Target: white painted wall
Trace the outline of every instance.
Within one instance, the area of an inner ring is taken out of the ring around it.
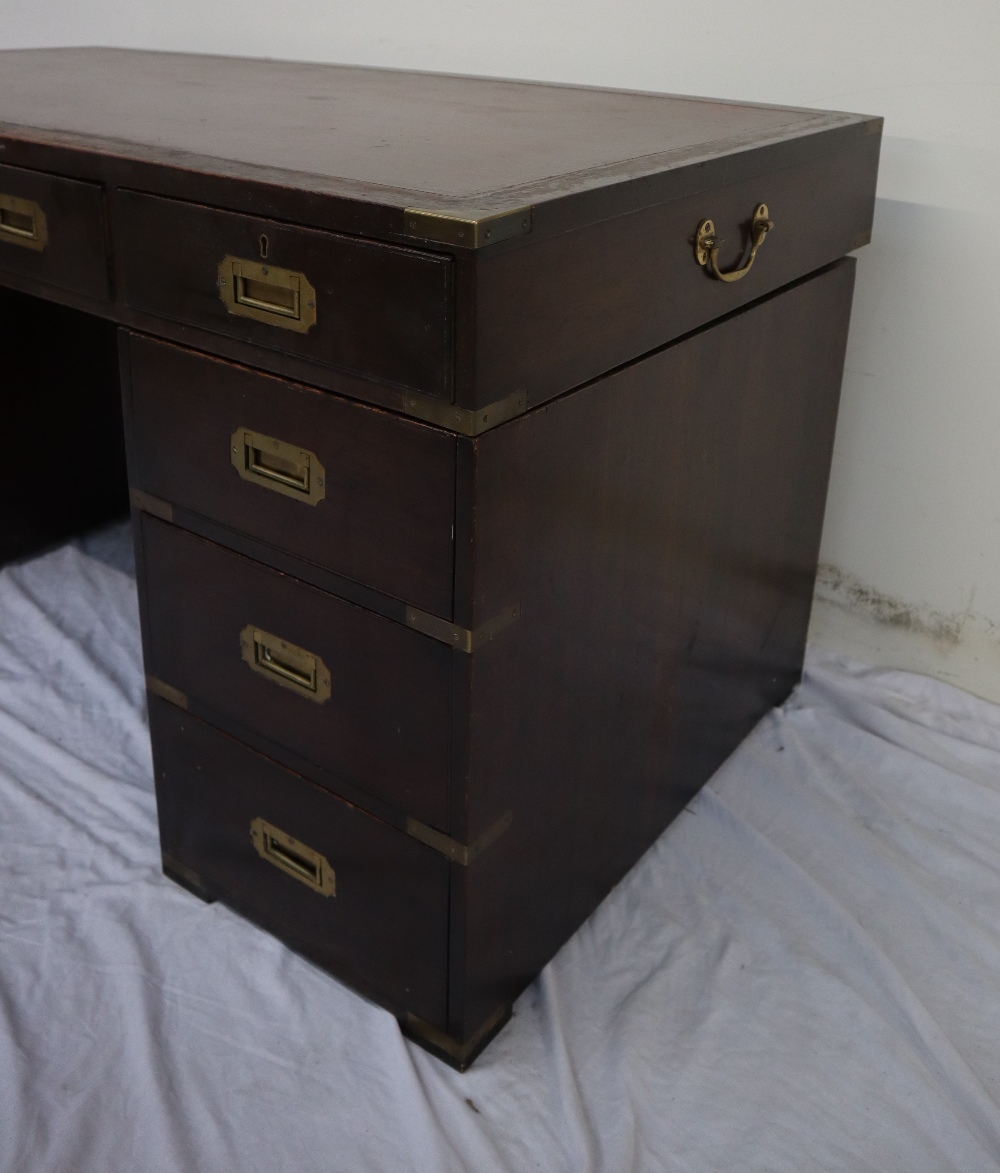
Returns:
[[[456,0],[130,0],[0,0],[0,47],[100,44],[335,61],[597,84],[853,110],[887,117],[874,244],[860,254],[859,281],[822,556],[827,566],[819,587],[811,638],[860,659],[927,671],[1000,701],[1000,286],[994,275],[1000,271],[1000,6],[993,0],[720,0],[699,4],[662,0],[517,0],[488,4]]]

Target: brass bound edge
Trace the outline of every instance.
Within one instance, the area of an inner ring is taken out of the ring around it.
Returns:
[[[130,503],[135,508],[167,522],[173,522],[173,512],[171,504],[136,488],[129,488]]]
[[[189,706],[186,694],[154,676],[147,674],[145,678],[148,691],[153,694],[183,710],[187,710]]]
[[[470,654],[516,621],[520,615],[520,604],[516,603],[504,609],[489,621],[473,631],[411,607],[406,608],[406,625],[421,633],[447,644],[460,651]]]
[[[527,410],[527,393],[522,389],[483,408],[474,410],[445,403],[425,396],[405,393],[403,397],[403,412],[413,417],[457,432],[471,438],[522,414]]]
[[[432,1026],[408,1011],[400,1020],[402,1030],[417,1042],[439,1052],[462,1072],[498,1031],[506,1024],[511,1014],[511,1004],[501,1003],[464,1043],[459,1043],[444,1032]]]
[[[176,873],[189,882],[198,886],[202,886],[201,876],[193,870],[182,864],[164,851],[161,855],[162,863],[164,867]]]
[[[417,840],[447,856],[450,860],[463,866],[467,866],[510,828],[513,820],[513,811],[508,811],[491,827],[469,846],[463,845],[450,837],[414,819],[408,817],[406,821],[406,833]]]
[[[207,891],[199,873],[181,863],[166,852],[161,852],[161,861],[164,874],[178,882],[208,903],[214,902],[214,897]]]
[[[404,235],[443,244],[477,249],[532,232],[533,208],[526,206],[509,212],[483,217],[464,217],[453,213],[429,211],[417,208],[404,208]]]

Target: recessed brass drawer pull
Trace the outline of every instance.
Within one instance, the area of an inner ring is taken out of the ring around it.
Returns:
[[[318,703],[323,703],[331,696],[331,678],[328,670],[320,657],[250,624],[240,632],[241,656],[251,669],[263,675],[275,683]]]
[[[718,266],[718,244],[714,222],[710,219],[703,220],[698,227],[695,239],[695,254],[697,263],[715,278],[728,283],[740,280],[749,273],[758,252],[768,233],[774,226],[774,222],[770,219],[767,205],[762,203],[757,206],[752,217],[750,235],[751,248],[745,264],[738,269],[723,273]]]
[[[41,252],[48,243],[47,221],[39,203],[0,193],[0,241],[15,244]]]
[[[240,427],[231,435],[231,461],[241,478],[314,506],[325,497],[325,469],[314,453],[278,439]]]
[[[335,873],[324,856],[258,816],[251,823],[251,838],[257,852],[262,858],[324,896],[336,896]]]
[[[226,256],[218,267],[218,284],[220,297],[229,313],[299,332],[306,333],[317,321],[316,292],[304,274],[241,258]]]

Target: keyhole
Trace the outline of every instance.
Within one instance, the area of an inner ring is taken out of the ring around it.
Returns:
[[[260,247],[260,254],[263,259],[266,259],[268,254],[268,247],[269,243],[266,235],[262,234],[259,241]]]

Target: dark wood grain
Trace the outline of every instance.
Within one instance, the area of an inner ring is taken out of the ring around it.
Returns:
[[[0,386],[4,423],[0,433],[0,562],[24,556],[127,514],[128,507],[115,326],[75,311],[7,290],[0,290]]]
[[[452,606],[455,440],[444,432],[142,336],[125,341],[130,350],[134,485],[148,493],[425,610],[450,619]],[[230,436],[241,427],[298,444],[314,453],[325,469],[324,499],[314,506],[240,478],[231,461]]]
[[[446,974],[448,863],[442,856],[360,811],[155,696],[149,702],[162,851],[198,876],[202,891],[225,902],[326,969],[398,1013],[409,1010],[442,1030],[446,1025]],[[336,874],[336,896],[323,896],[261,858],[251,844],[250,827],[255,818],[263,818],[325,856]]]
[[[145,515],[141,520],[140,601],[148,625],[147,671],[207,706],[345,779],[356,789],[369,792],[433,826],[448,831],[451,652],[445,645]],[[240,632],[249,623],[321,658],[331,673],[332,696],[323,705],[281,687],[250,669],[241,657]]]
[[[0,271],[32,280],[43,286],[52,286],[93,299],[106,300],[110,297],[110,262],[103,191],[99,184],[83,182],[16,167],[0,166],[0,194],[38,203],[46,219],[48,242],[40,252],[0,238]]]
[[[491,612],[500,599],[521,599],[521,620],[472,656],[468,837],[473,840],[507,808],[515,811],[511,830],[466,870],[464,1030],[469,1031],[533,977],[766,712],[782,701],[799,678],[815,575],[853,285],[854,263],[848,260],[624,370],[483,436],[476,444],[476,565],[473,603],[477,617]]]
[[[451,397],[452,336],[451,263],[446,256],[355,239],[132,192],[122,192],[116,200],[116,238],[122,262],[125,304],[144,312],[230,335],[260,347],[288,352],[359,375],[445,398]],[[218,267],[227,255],[259,262],[261,236],[268,240],[268,264],[304,274],[316,291],[316,323],[306,334],[229,313],[219,294]]]

